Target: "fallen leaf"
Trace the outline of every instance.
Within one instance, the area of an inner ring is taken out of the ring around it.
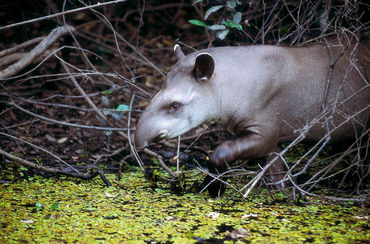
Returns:
[[[31,224],[35,222],[31,219],[24,219],[26,220],[21,220],[22,224],[23,223]]]
[[[254,218],[258,217],[258,215],[253,213],[251,214],[244,214],[241,218],[241,219],[245,219]]]
[[[56,142],[57,140],[53,137],[47,134],[46,136],[45,136],[48,141],[52,142]]]
[[[63,138],[58,139],[58,143],[60,144],[65,142],[69,139],[67,137],[63,137]]]
[[[219,217],[220,215],[220,213],[216,212],[211,212],[206,216],[214,219]]]
[[[109,193],[108,193],[104,193],[107,198],[114,198],[117,196]]]

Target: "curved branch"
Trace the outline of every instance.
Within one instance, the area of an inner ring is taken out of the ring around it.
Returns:
[[[11,65],[5,69],[1,71],[0,72],[0,79],[2,78],[6,78],[10,77],[14,75],[24,68],[29,65],[37,58],[55,42],[56,42],[56,40],[70,31],[74,31],[74,28],[70,26],[60,26],[62,27],[58,27],[51,31],[49,35],[40,42],[36,47],[31,50],[29,54],[24,57],[17,62]]]

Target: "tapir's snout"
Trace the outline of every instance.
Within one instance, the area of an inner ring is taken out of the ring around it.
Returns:
[[[152,141],[156,141],[157,140],[162,139],[168,136],[168,129],[158,128],[158,123],[156,123],[155,118],[149,113],[144,112],[143,116],[140,118],[137,124],[135,134],[134,140],[135,142],[135,146],[140,149],[142,149],[148,146]]]
[[[148,146],[151,137],[149,134],[149,130],[148,125],[145,129],[145,125],[144,127],[142,119],[140,119],[137,124],[135,133],[134,142],[136,147],[140,149],[143,149]]]
[[[144,140],[142,140],[135,132],[135,147],[142,150],[143,149],[147,147],[148,145],[148,141]]]

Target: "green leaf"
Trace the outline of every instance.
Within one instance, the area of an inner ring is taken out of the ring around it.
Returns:
[[[160,165],[160,164],[157,158],[152,158],[153,164],[156,165]]]
[[[241,22],[242,18],[242,13],[240,12],[236,12],[233,18],[233,22],[237,23],[238,24]]]
[[[206,20],[209,16],[211,14],[217,11],[223,7],[223,5],[217,5],[215,6],[214,6],[208,9],[205,14],[204,20]]]
[[[35,206],[36,208],[36,210],[37,212],[41,210],[42,208],[42,204],[40,202],[36,202]]]
[[[52,211],[53,210],[55,210],[59,209],[59,203],[53,203],[51,206]]]
[[[111,90],[104,90],[106,91],[101,91],[100,94],[103,95],[108,95],[112,94],[113,91]]]
[[[192,19],[194,20],[189,20],[188,22],[192,24],[198,26],[207,27],[209,26],[201,21],[197,20]]]
[[[211,25],[213,26],[209,26],[208,29],[211,30],[215,31],[216,30],[223,30],[227,28],[223,25]]]
[[[240,30],[242,30],[243,29],[241,25],[237,23],[234,23],[236,22],[229,20],[225,20],[223,24],[228,27],[230,28],[234,28]]]
[[[117,106],[116,111],[129,111],[130,109],[130,107],[129,106],[124,104],[121,104]]]
[[[224,30],[223,30],[216,33],[217,37],[222,40],[225,38],[229,31],[228,29]]]

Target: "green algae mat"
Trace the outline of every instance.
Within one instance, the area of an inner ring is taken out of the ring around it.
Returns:
[[[51,179],[36,177],[11,183],[0,184],[0,243],[165,243],[233,243],[237,242],[268,243],[284,243],[288,242],[299,243],[368,243],[370,239],[370,227],[366,209],[348,206],[308,203],[303,206],[298,206],[291,204],[265,204],[253,198],[248,201],[226,194],[220,199],[212,199],[206,194],[186,194],[181,196],[171,193],[167,186],[152,188],[139,171],[123,173],[121,181],[114,180],[114,175],[107,175],[113,186],[107,189],[99,178],[87,181],[67,178]]]

